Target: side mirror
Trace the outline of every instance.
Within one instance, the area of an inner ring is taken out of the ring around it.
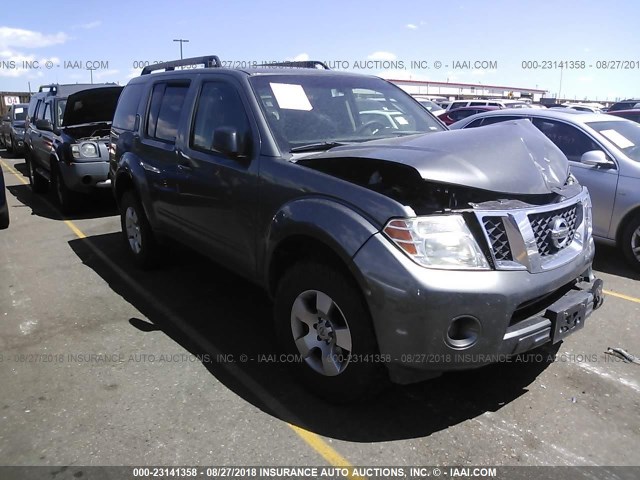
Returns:
[[[221,127],[214,130],[213,141],[213,150],[232,158],[236,158],[240,156],[244,153],[243,143],[237,130],[232,127]]]
[[[35,125],[37,129],[45,131],[53,131],[53,129],[52,125],[50,121],[45,119],[40,119],[36,121]]]
[[[608,159],[604,151],[598,150],[592,150],[584,153],[581,157],[581,163],[587,165],[605,168],[609,168],[614,165],[612,161]]]

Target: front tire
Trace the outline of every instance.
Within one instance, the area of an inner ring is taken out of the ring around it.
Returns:
[[[121,220],[121,226],[123,237],[127,250],[134,261],[139,267],[146,269],[150,268],[156,265],[158,260],[158,247],[157,242],[140,201],[132,191],[128,191],[124,193],[120,202]]]
[[[626,225],[621,236],[621,248],[630,265],[635,269],[640,271],[640,214],[638,214],[630,220]]]
[[[52,171],[52,185],[61,210],[63,214],[68,214],[74,212],[78,205],[78,194],[70,190],[66,185],[63,177],[59,168],[54,168]]]
[[[286,273],[279,284],[275,300],[275,320],[278,339],[286,354],[292,354],[298,360],[288,363],[305,386],[319,396],[336,403],[352,402],[377,393],[386,384],[388,377],[378,355],[378,348],[369,312],[359,288],[352,279],[335,267],[311,261],[306,261],[295,265]]]

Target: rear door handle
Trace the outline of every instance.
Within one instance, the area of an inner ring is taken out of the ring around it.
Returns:
[[[178,169],[184,172],[191,172],[193,169],[193,162],[190,157],[180,150],[175,150],[178,157],[178,163],[177,165]]]

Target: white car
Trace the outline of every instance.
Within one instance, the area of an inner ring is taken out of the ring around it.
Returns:
[[[487,106],[493,106],[501,108],[526,108],[530,106],[527,102],[518,100],[508,100],[494,99],[488,100],[477,99],[473,100],[455,100],[448,104],[446,108],[447,111],[464,107]]]

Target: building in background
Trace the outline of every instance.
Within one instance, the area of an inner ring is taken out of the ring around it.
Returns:
[[[401,80],[387,79],[391,82],[397,85],[411,95],[420,95],[438,97],[445,97],[450,100],[458,99],[485,98],[517,99],[528,100],[535,103],[539,102],[547,90],[530,88],[461,83],[444,82],[409,80]]]

